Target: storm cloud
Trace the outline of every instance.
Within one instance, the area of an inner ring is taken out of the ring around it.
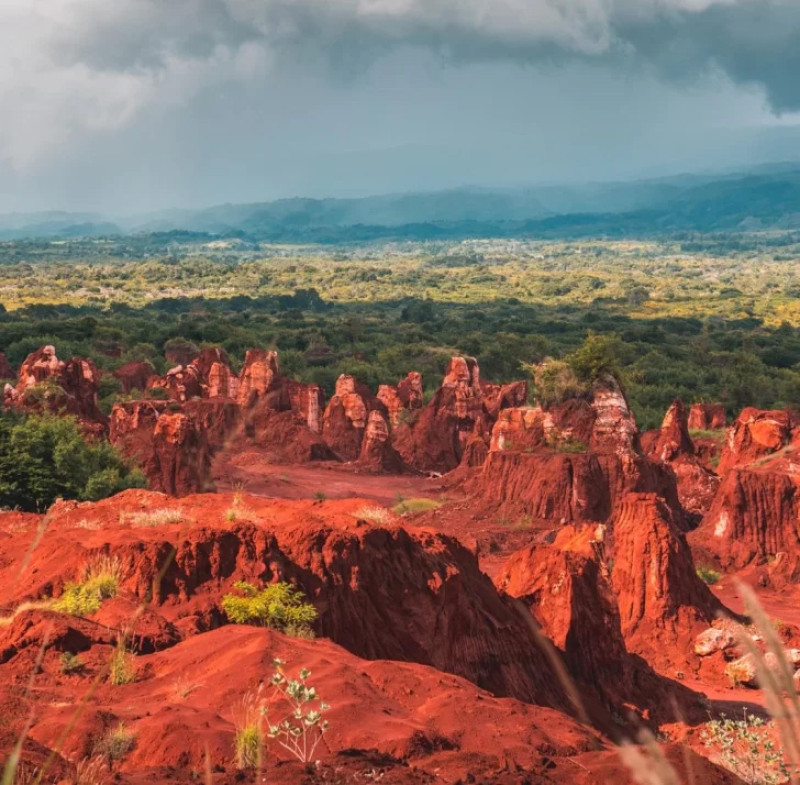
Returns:
[[[119,132],[135,124],[143,113],[155,111],[178,114],[196,99],[225,91],[248,90],[248,101],[258,101],[259,90],[266,96],[275,84],[312,79],[333,84],[358,84],[373,67],[398,53],[452,70],[497,64],[549,75],[562,68],[592,68],[649,79],[670,86],[691,86],[714,76],[762,95],[774,115],[800,110],[800,6],[796,0],[112,0],[5,0],[0,6],[0,161],[16,172],[40,165],[42,160],[71,153],[73,143]]]

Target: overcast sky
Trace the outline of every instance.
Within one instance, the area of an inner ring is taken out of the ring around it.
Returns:
[[[800,0],[0,0],[0,210],[85,209],[114,213],[270,199],[285,196],[343,196],[471,185],[510,185],[551,181],[628,178],[800,157]]]

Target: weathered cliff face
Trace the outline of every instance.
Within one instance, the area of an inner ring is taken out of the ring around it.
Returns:
[[[125,364],[113,372],[114,377],[118,379],[121,391],[126,394],[130,394],[134,390],[144,391],[147,388],[150,378],[156,375],[155,369],[149,361],[138,361]]]
[[[395,386],[388,385],[379,385],[377,399],[385,407],[391,428],[395,428],[406,419],[409,413],[422,408],[423,404],[423,386],[421,373],[411,372]]]
[[[196,368],[190,364],[186,366],[179,365],[172,368],[162,377],[155,376],[148,379],[147,390],[152,391],[164,390],[170,400],[181,403],[201,397],[203,392],[198,373]]]
[[[274,391],[276,384],[280,377],[277,352],[257,349],[252,349],[247,351],[239,379],[237,401],[241,407],[252,407],[256,401]]]
[[[195,372],[199,382],[202,396],[206,398],[219,398],[236,399],[240,381],[233,371],[228,357],[224,350],[217,348],[209,348],[201,351],[197,358],[192,361],[191,366]]]
[[[409,470],[400,456],[395,450],[390,441],[390,428],[384,415],[379,410],[371,410],[369,414],[358,460],[359,467],[372,473],[402,473]]]
[[[717,430],[725,428],[727,420],[725,408],[723,404],[715,404],[695,403],[691,408],[688,417],[688,428],[692,430]]]
[[[668,466],[676,476],[679,500],[684,509],[698,522],[710,507],[719,484],[719,478],[715,473],[705,466],[702,458],[698,456],[688,430],[688,419],[685,408],[680,400],[676,400],[670,407],[666,414],[660,429],[646,433],[642,440],[644,452],[654,460]]]
[[[544,528],[574,523],[608,521],[625,494],[632,491],[657,493],[681,517],[675,478],[671,470],[642,454],[639,436],[633,416],[619,387],[611,378],[601,382],[590,397],[571,399],[546,411],[537,406],[502,411],[493,430],[489,455],[482,472],[473,485],[479,505],[529,517],[532,526]]]
[[[174,402],[140,400],[114,405],[110,420],[110,440],[125,456],[139,465],[145,473],[152,489],[179,496],[198,491],[211,489],[210,468],[212,456],[239,427],[240,412],[232,401],[210,400],[192,400],[176,411]]]
[[[565,663],[573,677],[597,691],[608,704],[618,704],[633,697],[628,691],[633,669],[622,634],[620,616],[604,557],[604,527],[587,526],[580,529],[567,527],[561,531],[552,545],[535,545],[513,553],[496,579],[497,588],[523,601],[540,625],[542,633],[563,653]]]
[[[66,362],[58,360],[54,346],[45,346],[29,355],[20,367],[16,389],[8,385],[4,392],[5,405],[14,405],[29,411],[63,413],[76,417],[87,432],[100,435],[104,432],[108,421],[98,407],[98,391],[101,373],[90,359],[72,358]]]
[[[719,463],[718,472],[723,478],[730,469],[739,466],[744,466],[771,455],[789,444],[791,437],[791,419],[787,411],[763,411],[748,407],[743,410],[729,430]]]
[[[478,363],[472,358],[452,357],[441,385],[430,402],[406,420],[399,423],[392,433],[392,442],[406,463],[421,471],[448,472],[460,465],[468,444],[473,440],[469,460],[473,461],[480,451],[475,450],[474,440],[479,437],[488,445],[493,425],[503,407],[524,400],[528,393],[525,382],[502,386],[481,383]]]
[[[745,567],[750,564],[763,564],[784,553],[781,559],[783,568],[795,574],[800,558],[800,457],[795,453],[788,457],[771,461],[762,466],[739,467],[731,468],[723,479],[712,506],[697,530],[689,536],[694,550],[708,560],[714,560],[725,569]]]
[[[324,411],[322,423],[322,438],[338,458],[344,461],[352,461],[358,459],[367,424],[367,420],[370,410],[375,408],[376,402],[368,388],[349,375],[341,375],[336,382],[335,392]]]
[[[620,505],[610,528],[613,544],[611,554],[613,559],[612,582],[619,604],[622,632],[629,650],[644,656],[649,662],[662,661],[670,649],[679,654],[691,651],[691,642],[700,631],[710,625],[721,605],[697,575],[691,553],[684,537],[674,519],[672,511],[655,494],[628,494]]]

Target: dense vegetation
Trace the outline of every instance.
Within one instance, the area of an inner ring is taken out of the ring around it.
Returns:
[[[144,476],[137,470],[132,471],[125,465],[111,445],[103,441],[92,442],[85,439],[78,425],[73,419],[50,416],[20,416],[0,412],[0,507],[32,512],[44,511],[58,498],[89,500],[98,500],[130,487],[144,487]]]
[[[428,393],[438,384],[448,357],[456,351],[478,357],[484,378],[500,381],[523,377],[522,364],[573,353],[590,332],[617,336],[618,364],[641,426],[656,426],[673,398],[720,400],[733,412],[747,405],[778,407],[800,402],[800,267],[800,239],[791,233],[682,236],[663,241],[565,242],[483,240],[453,243],[409,243],[336,247],[280,246],[205,239],[183,233],[122,239],[0,243],[0,347],[15,368],[33,348],[52,342],[61,356],[89,356],[108,371],[130,360],[147,358],[164,371],[164,348],[175,342],[223,346],[237,364],[250,347],[277,347],[285,373],[322,384],[329,393],[339,373],[353,373],[372,386],[398,379],[411,369],[422,371]],[[118,394],[113,378],[106,378],[102,392],[106,409]]]

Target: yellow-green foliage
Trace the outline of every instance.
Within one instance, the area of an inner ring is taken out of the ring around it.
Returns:
[[[127,727],[124,723],[120,722],[118,725],[111,729],[99,740],[95,746],[95,753],[100,756],[106,759],[110,766],[115,762],[120,760],[126,756],[135,746],[136,742],[136,736],[135,732]]]
[[[125,637],[121,634],[117,640],[117,644],[111,657],[109,664],[109,681],[114,685],[118,686],[133,683],[136,679],[136,671],[134,661],[134,655],[129,649]]]
[[[419,513],[437,509],[441,507],[441,503],[433,499],[422,497],[418,498],[407,499],[399,502],[393,509],[396,514],[401,515],[412,513]]]
[[[307,602],[303,592],[288,583],[271,584],[260,589],[247,582],[240,581],[233,584],[239,594],[227,594],[222,600],[222,608],[232,622],[258,624],[289,633],[306,632],[317,617],[317,612],[313,605]]]
[[[710,567],[700,565],[696,568],[696,572],[699,578],[709,585],[714,585],[720,580],[722,576],[720,572]]]
[[[116,596],[121,575],[121,571],[119,561],[106,556],[100,556],[84,568],[82,580],[76,583],[67,583],[61,596],[52,602],[52,609],[59,612],[77,616],[86,616],[98,611],[103,601]]]

